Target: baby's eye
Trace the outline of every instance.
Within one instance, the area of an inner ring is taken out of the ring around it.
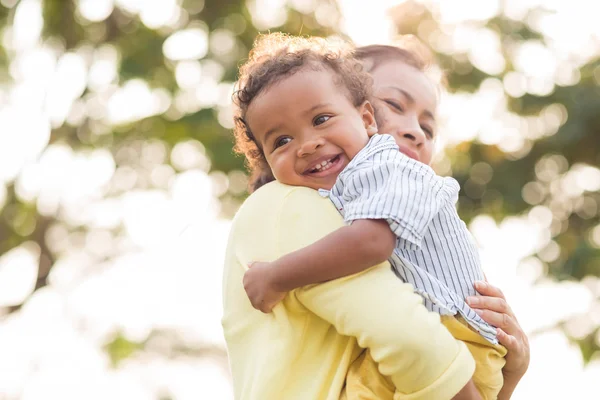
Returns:
[[[318,125],[317,126],[322,124],[329,120],[331,117],[327,115],[323,115],[319,116],[313,121],[314,125]]]
[[[288,137],[281,137],[275,140],[274,147],[276,149],[290,142],[292,138]]]

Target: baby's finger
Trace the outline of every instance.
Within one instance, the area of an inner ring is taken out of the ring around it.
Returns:
[[[261,305],[260,311],[261,311],[266,314],[271,312],[274,306],[274,304],[270,304],[270,303],[263,302]]]
[[[243,285],[244,289],[249,297],[250,297],[250,293],[249,292],[251,288],[250,281],[250,280],[245,273],[243,277]]]
[[[251,299],[251,304],[253,308],[260,311],[261,310],[261,306],[259,302],[255,301],[252,301]]]
[[[482,295],[505,299],[505,297],[501,289],[498,288],[486,282],[482,281],[476,281],[474,285],[476,290]]]

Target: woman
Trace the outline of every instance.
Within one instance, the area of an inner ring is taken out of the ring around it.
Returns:
[[[363,60],[374,81],[374,102],[378,112],[379,131],[404,136],[407,141],[419,146],[418,141],[422,138],[435,122],[435,107],[427,107],[432,101],[424,101],[420,96],[431,92],[431,82],[425,78],[426,63],[414,52],[387,46],[370,46],[357,49],[357,56]],[[499,328],[498,335],[499,340],[509,351],[503,371],[504,377],[504,386],[498,398],[509,398],[527,368],[529,360],[529,348],[527,339],[507,304],[500,290],[488,284],[480,283],[475,287],[483,296],[467,299],[472,308],[481,310],[481,317]],[[266,176],[262,179],[254,179],[254,189],[268,181],[272,180],[272,176]]]
[[[402,137],[409,147],[422,155],[428,151],[427,142],[435,141],[435,117],[438,100],[436,94],[438,89],[426,74],[431,65],[429,53],[419,42],[409,38],[403,47],[376,45],[360,47],[355,50],[356,57],[362,61],[364,66],[373,78],[373,103],[375,107],[379,131]],[[504,383],[498,395],[498,399],[509,399],[528,367],[530,357],[528,340],[500,289],[486,282],[478,282],[475,289],[482,295],[468,298],[467,303],[480,314],[485,321],[497,327],[499,341],[508,351],[505,357],[506,363],[503,369]]]

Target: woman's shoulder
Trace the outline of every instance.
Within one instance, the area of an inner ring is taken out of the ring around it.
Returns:
[[[330,225],[343,226],[343,221],[337,209],[329,199],[320,195],[316,190],[304,187],[284,185],[278,182],[271,182],[258,189],[247,198],[237,212],[234,221],[234,225],[251,226],[264,225],[276,227],[282,224],[290,228],[298,224],[302,226],[313,223],[320,224],[326,227]]]
[[[325,199],[315,190],[310,188],[299,186],[292,186],[283,184],[277,181],[273,181],[263,186],[251,194],[244,202],[240,210],[247,208],[254,210],[263,210],[271,212],[275,211],[279,208],[299,205],[303,205],[304,208],[309,207],[320,207],[326,205]]]
[[[317,191],[307,187],[286,185],[276,181],[272,181],[262,186],[250,195],[248,199],[255,197],[264,199],[265,198],[273,198],[274,200],[280,198],[285,198],[289,196],[314,196],[319,197]]]

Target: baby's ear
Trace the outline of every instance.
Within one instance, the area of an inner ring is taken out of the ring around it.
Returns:
[[[365,101],[360,107],[360,110],[364,125],[368,135],[370,137],[378,132],[377,122],[376,124],[374,108],[369,101]]]

